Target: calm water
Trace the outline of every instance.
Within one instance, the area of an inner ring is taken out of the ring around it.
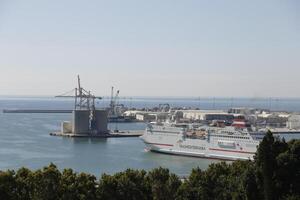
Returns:
[[[149,169],[161,166],[169,168],[171,171],[181,175],[187,175],[193,167],[207,168],[209,164],[216,161],[204,159],[166,155],[148,152],[144,152],[144,145],[139,138],[120,138],[98,139],[87,139],[54,137],[49,135],[50,132],[60,129],[60,122],[71,118],[71,114],[4,114],[0,112],[0,170],[15,169],[24,166],[33,169],[40,168],[52,162],[60,168],[72,168],[79,172],[87,172],[99,175],[102,173],[112,173],[124,170],[128,168],[141,169]],[[208,99],[204,100],[184,99],[156,99],[126,99],[122,102],[128,106],[137,107],[149,107],[156,106],[160,103],[169,103],[174,106],[200,107],[204,109],[217,108],[226,109],[233,104],[232,99],[215,99],[213,103]],[[64,109],[72,108],[73,102],[66,100],[56,100],[49,98],[12,98],[2,97],[0,100],[0,110],[5,109],[27,108]],[[300,105],[297,99],[277,101],[277,110],[300,111]],[[116,126],[122,130],[144,129],[145,124],[140,123],[120,124],[109,124],[110,128],[115,129]],[[263,107],[263,104],[270,107],[270,102],[260,102],[260,106],[246,104],[252,100],[242,99],[240,100],[235,100],[234,106]],[[97,104],[99,106],[106,106],[109,102],[105,100]]]

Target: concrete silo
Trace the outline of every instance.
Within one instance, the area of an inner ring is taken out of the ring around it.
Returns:
[[[107,129],[108,123],[108,111],[106,110],[95,110],[95,129],[96,129],[98,134],[103,134],[108,133],[108,127]]]
[[[90,121],[90,111],[88,110],[73,110],[72,128],[72,133],[75,134],[87,134],[89,133]]]

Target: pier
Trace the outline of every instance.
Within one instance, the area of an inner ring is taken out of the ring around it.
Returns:
[[[47,110],[41,109],[5,109],[4,108],[3,113],[72,113],[72,110],[53,110],[45,109]]]
[[[113,138],[130,137],[138,137],[142,135],[143,135],[143,130],[137,130],[139,131],[134,130],[130,130],[131,131],[110,132],[112,133],[102,134],[77,134],[71,133],[53,132],[49,134],[52,136],[70,137],[85,138]]]

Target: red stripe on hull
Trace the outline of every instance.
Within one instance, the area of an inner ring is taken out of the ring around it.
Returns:
[[[220,151],[228,152],[239,153],[252,154],[256,154],[252,152],[238,151],[229,150],[221,149],[209,148],[209,150]]]
[[[175,145],[168,144],[154,143],[150,143],[146,142],[144,143],[154,145],[167,146],[173,146]]]
[[[235,161],[240,159],[221,158],[213,157],[209,157],[198,155],[194,155],[182,154],[178,154],[170,152],[163,152],[156,150],[150,150],[153,152],[164,154],[166,154],[176,156],[191,157],[195,158],[208,159],[212,160],[227,161]]]

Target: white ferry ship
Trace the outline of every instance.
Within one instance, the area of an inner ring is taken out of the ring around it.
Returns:
[[[217,127],[193,127],[190,125],[170,124],[166,123],[161,125],[153,124],[149,124],[141,138],[146,145],[148,150],[156,152],[179,155],[181,155],[225,160],[252,160],[259,144],[259,141],[253,139],[247,129],[241,129],[234,127],[227,127],[223,128]]]

